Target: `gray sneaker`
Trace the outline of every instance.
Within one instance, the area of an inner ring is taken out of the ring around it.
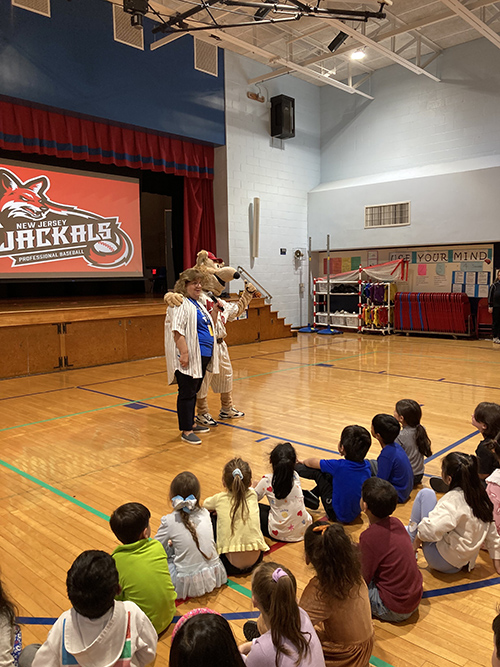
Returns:
[[[210,428],[207,426],[206,426],[199,424],[195,424],[193,427],[193,432],[196,434],[202,433],[206,433],[210,432]]]
[[[182,440],[190,444],[197,445],[201,445],[202,443],[201,439],[194,433],[186,434],[182,431],[181,438]]]

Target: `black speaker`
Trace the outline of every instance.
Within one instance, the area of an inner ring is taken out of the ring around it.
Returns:
[[[287,139],[295,136],[295,100],[285,95],[280,95],[271,98],[271,136],[281,139]]]

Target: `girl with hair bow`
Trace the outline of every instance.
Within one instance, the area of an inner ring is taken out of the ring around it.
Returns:
[[[170,499],[174,512],[161,518],[161,524],[155,537],[164,547],[167,553],[170,575],[179,599],[183,599],[201,596],[225,584],[227,580],[226,572],[217,554],[209,512],[199,505],[200,495],[200,484],[195,475],[189,472],[182,472],[173,479],[170,488]]]

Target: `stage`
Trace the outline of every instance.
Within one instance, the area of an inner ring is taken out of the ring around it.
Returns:
[[[164,355],[164,328],[165,306],[162,296],[134,295],[29,300],[23,299],[0,301],[0,344],[2,351],[2,359],[0,363],[0,378],[14,377],[43,373],[71,368],[80,368],[156,357]],[[292,336],[291,328],[261,299],[253,299],[245,318],[228,324],[228,344],[233,345]]]

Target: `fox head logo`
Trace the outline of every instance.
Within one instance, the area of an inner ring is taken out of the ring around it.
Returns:
[[[2,217],[11,218],[21,218],[35,220],[43,220],[49,210],[48,199],[43,195],[49,186],[49,182],[46,176],[41,176],[27,181],[23,183],[13,173],[6,169],[0,170],[0,185],[3,191],[0,195],[0,213]]]
[[[9,169],[0,168],[0,258],[4,256],[13,258],[13,266],[62,260],[72,261],[81,258],[89,265],[103,269],[111,269],[129,264],[135,252],[132,239],[121,227],[121,223],[117,217],[104,217],[94,212],[85,210],[73,205],[58,203],[49,199],[46,193],[51,185],[48,176],[42,174],[28,180],[23,181]]]

